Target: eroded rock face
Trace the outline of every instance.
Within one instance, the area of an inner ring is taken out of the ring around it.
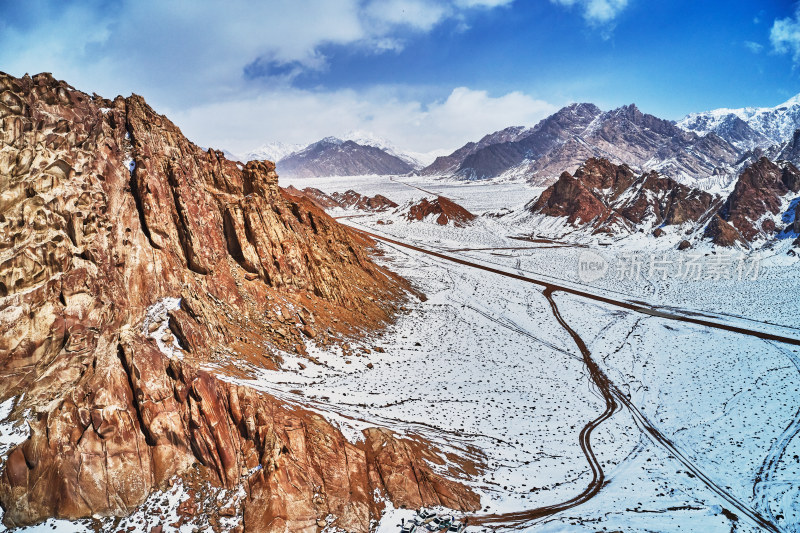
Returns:
[[[720,212],[720,216],[734,228],[746,242],[752,242],[759,238],[768,238],[775,232],[776,226],[772,220],[766,220],[765,217],[780,215],[785,196],[800,192],[800,172],[793,164],[786,162],[777,165],[765,157],[762,157],[743,172],[738,179],[733,191],[729,196]],[[714,236],[714,243],[729,247],[727,238]]]
[[[331,198],[341,207],[347,209],[355,209],[371,211],[384,211],[399,205],[380,194],[370,197],[351,190],[349,190],[344,193],[335,192],[331,194]]]
[[[796,207],[794,217],[795,215],[793,226],[793,231],[796,233],[800,233],[800,203],[798,203]]]
[[[452,502],[467,510],[479,507],[478,498],[467,489],[432,472],[421,450],[384,431],[354,445],[320,416],[217,376],[244,377],[249,366],[278,367],[282,350],[304,352],[304,336],[324,344],[355,331],[385,324],[404,295],[402,280],[372,263],[364,250],[371,243],[347,231],[308,200],[282,193],[272,163],[252,161],[245,166],[226,160],[219,151],[197,149],[167,118],[157,115],[139,96],[109,100],[86,95],[46,74],[18,79],[0,73],[0,310],[0,399],[17,398],[12,416],[30,420],[30,438],[10,453],[0,474],[0,498],[8,527],[30,524],[52,516],[72,518],[129,514],[153,491],[192,469],[214,486],[232,488],[244,484],[247,496],[239,512],[246,531],[316,531],[318,519],[333,514],[338,528],[365,532],[381,506],[373,500],[376,491],[398,501],[419,496],[423,505]],[[370,476],[371,468],[393,468],[394,463],[409,465],[431,482],[424,491]],[[401,451],[370,464],[376,437]],[[204,363],[221,369],[215,374],[197,369]],[[174,335],[178,348],[166,350]],[[180,303],[162,310],[165,300]]]
[[[415,220],[420,221],[430,216],[435,216],[437,225],[446,225],[451,222],[457,227],[464,227],[474,220],[476,216],[446,197],[438,196],[435,200],[431,200],[424,198],[409,208],[406,217],[410,220]]]
[[[717,213],[706,228],[705,233],[707,237],[711,238],[712,242],[720,246],[731,247],[737,244],[745,245],[746,241],[735,227],[725,220]]]
[[[567,223],[577,226],[589,225],[595,233],[610,233],[631,232],[643,226],[676,225],[687,223],[698,223],[710,217],[713,209],[721,204],[721,199],[708,193],[682,185],[669,178],[660,177],[655,171],[637,177],[627,165],[615,165],[604,159],[592,159],[586,161],[573,176],[566,172],[535,201],[526,206],[529,212],[557,217],[567,217]]]
[[[378,194],[372,197],[361,194],[353,190],[349,190],[344,193],[334,192],[329,195],[318,189],[309,187],[300,190],[292,186],[285,190],[295,196],[305,197],[309,199],[321,208],[326,209],[339,207],[345,209],[356,209],[365,211],[382,212],[399,205],[382,195]]]

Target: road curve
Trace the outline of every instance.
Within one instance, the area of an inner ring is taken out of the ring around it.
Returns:
[[[482,516],[473,518],[473,523],[487,525],[520,525],[570,509],[588,501],[600,491],[604,482],[604,473],[591,448],[591,434],[594,429],[614,414],[621,404],[629,411],[637,425],[653,442],[665,449],[678,461],[715,493],[745,516],[764,529],[773,533],[782,533],[781,529],[769,519],[743,502],[720,486],[691,462],[679,448],[656,428],[650,421],[607,376],[592,358],[587,346],[581,338],[562,317],[552,296],[554,292],[563,292],[610,304],[622,308],[666,319],[681,321],[789,344],[800,345],[800,340],[755,330],[665,312],[624,301],[615,300],[576,289],[526,277],[439,253],[349,226],[353,230],[376,239],[460,264],[538,285],[544,287],[543,294],[548,301],[555,318],[569,334],[579,349],[592,380],[605,400],[606,407],[602,414],[587,424],[582,430],[579,437],[580,445],[592,471],[592,480],[580,494],[568,500],[555,504],[517,512]]]
[[[657,308],[651,307],[638,303],[610,298],[578,289],[528,277],[462,259],[406,243],[351,226],[346,226],[351,230],[378,240],[413,250],[459,264],[475,268],[525,282],[535,284],[544,288],[567,293],[618,307],[639,313],[666,319],[693,324],[750,336],[762,339],[800,346],[800,338],[796,338],[709,320],[686,315],[663,311]]]
[[[556,318],[573,338],[582,354],[584,363],[589,371],[592,380],[604,399],[606,406],[604,412],[583,427],[579,436],[579,443],[592,471],[592,479],[584,490],[576,496],[568,500],[555,504],[517,512],[482,516],[474,518],[474,522],[481,525],[508,524],[520,525],[573,508],[586,502],[596,495],[602,489],[605,479],[604,472],[591,447],[591,432],[603,422],[612,416],[619,408],[616,398],[612,391],[612,384],[591,357],[590,353],[584,342],[567,324],[562,318],[552,297],[553,289],[547,288],[544,293]]]

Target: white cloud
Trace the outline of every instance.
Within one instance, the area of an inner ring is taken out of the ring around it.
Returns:
[[[372,0],[365,7],[364,13],[367,19],[372,23],[371,27],[381,33],[387,32],[392,26],[405,26],[422,31],[429,31],[443,19],[452,15],[453,6],[447,3],[435,2],[420,0]]]
[[[201,145],[227,149],[239,153],[246,152],[263,143],[278,140],[289,143],[310,143],[329,135],[340,136],[352,130],[367,131],[390,140],[401,149],[424,152],[442,148],[451,150],[491,132],[513,125],[532,125],[556,110],[555,106],[519,92],[493,97],[486,92],[462,87],[454,89],[446,99],[426,105],[414,97],[405,97],[401,88],[381,87],[362,92],[350,90],[319,92],[279,89],[250,98],[202,105],[184,111],[176,110],[167,113],[191,139]]]
[[[775,20],[770,32],[770,41],[775,51],[779,53],[791,53],[796,64],[800,61],[800,6],[798,6],[793,17],[789,17]]]
[[[583,17],[589,24],[598,26],[605,25],[613,21],[619,14],[623,10],[627,7],[628,0],[551,0],[552,3],[569,7],[578,5],[582,12]]]
[[[87,0],[67,3],[60,0],[30,0],[25,9],[26,21],[0,20],[0,66],[13,75],[48,71],[85,91],[110,96],[135,92],[143,95],[160,112],[168,114],[198,144],[243,151],[267,141],[311,142],[327,135],[339,135],[354,129],[372,131],[394,141],[398,146],[419,151],[455,147],[468,140],[509,125],[531,123],[553,109],[551,105],[516,92],[494,98],[483,92],[459,88],[442,101],[433,102],[414,93],[414,88],[381,87],[352,91],[304,91],[291,88],[291,80],[300,72],[327,68],[326,45],[350,46],[364,53],[378,54],[401,50],[409,39],[448,22],[458,29],[466,28],[471,14],[510,5],[515,0],[272,0],[268,1],[228,0],[224,6],[211,0],[141,0],[121,2],[110,10],[104,0]],[[255,80],[245,74],[247,69],[268,74]]]
[[[488,9],[507,4],[513,0],[304,0],[272,0],[268,2],[229,0],[223,6],[211,0],[140,0],[123,2],[111,9],[99,0],[71,3],[54,0],[31,0],[30,9],[40,15],[34,25],[13,26],[13,21],[5,21],[0,36],[0,66],[14,75],[48,71],[80,88],[111,96],[139,92],[153,101],[173,106],[183,103],[195,105],[221,98],[229,98],[251,88],[243,74],[245,67],[256,62],[266,65],[291,65],[294,71],[325,68],[328,60],[321,51],[325,45],[349,45],[377,54],[402,49],[407,32],[426,32],[450,19],[458,25],[470,10]]]
[[[489,7],[489,8],[505,6],[509,5],[515,0],[456,0],[455,5],[462,7],[472,8],[473,7]]]
[[[764,46],[761,44],[756,42],[750,41],[744,41],[744,46],[753,53],[757,54],[759,53],[763,50]]]

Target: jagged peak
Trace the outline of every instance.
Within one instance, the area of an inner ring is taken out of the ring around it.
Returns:
[[[620,116],[631,119],[640,117],[644,115],[634,102],[630,104],[624,105],[609,111],[607,115],[610,117]]]
[[[568,111],[581,110],[585,110],[601,112],[600,108],[595,105],[595,104],[587,102],[574,102],[562,108],[559,112]]]
[[[321,144],[331,144],[340,145],[347,141],[345,141],[337,137],[333,136],[327,136],[316,143],[312,143],[316,145]]]
[[[781,104],[777,106],[776,105],[776,109],[781,109],[779,108],[787,107],[800,106],[800,94],[797,94]]]

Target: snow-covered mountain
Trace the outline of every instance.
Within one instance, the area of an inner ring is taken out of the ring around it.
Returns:
[[[527,179],[544,183],[550,182],[563,171],[572,172],[590,157],[603,157],[616,164],[626,164],[637,172],[652,170],[683,183],[692,183],[732,168],[740,156],[740,151],[714,133],[700,135],[682,130],[669,121],[641,112],[633,103],[610,111],[601,113],[582,131],[537,159],[527,161],[519,166],[526,170]]]
[[[441,155],[420,171],[422,175],[448,175],[468,172],[485,178],[487,170],[484,166],[496,167],[496,159],[508,159],[509,154],[492,154],[498,146],[511,147],[512,152],[516,151],[509,145],[530,134],[530,130],[522,126],[512,126],[484,136],[477,142],[470,142],[448,155]],[[480,153],[485,149],[490,149],[487,153]],[[471,158],[477,161],[466,161]],[[520,154],[511,154],[512,159],[515,155]]]
[[[269,160],[273,162],[277,162],[291,154],[304,148],[304,145],[298,144],[284,143],[279,141],[265,144],[241,156],[244,161],[255,160]]]
[[[371,132],[360,130],[351,130],[342,137],[343,140],[350,140],[362,146],[371,146],[377,148],[406,162],[415,169],[420,169],[429,164],[441,153],[437,150],[425,153],[407,151],[399,149],[390,141]]]
[[[729,142],[741,150],[750,150],[756,148],[764,148],[789,140],[796,129],[800,128],[800,94],[779,105],[769,108],[748,107],[737,109],[722,108],[710,111],[689,114],[677,123],[678,127],[703,135],[713,132]]]
[[[673,122],[643,113],[633,104],[606,112],[591,103],[570,104],[531,128],[508,128],[484,137],[477,143],[469,143],[446,157],[440,157],[431,165],[422,170],[421,174],[454,176],[464,179],[485,179],[499,176],[525,180],[540,184],[553,183],[563,171],[573,172],[586,160],[593,157],[603,157],[616,164],[625,164],[636,171],[655,170],[676,180],[689,183],[721,173],[727,174],[741,157],[741,151],[714,133],[702,135],[680,129]]]
[[[367,175],[371,174],[384,175],[405,174],[414,170],[413,166],[403,159],[375,146],[361,144],[350,140],[344,140],[334,137],[327,137],[281,159],[277,163],[277,171],[279,175],[299,177],[342,176]]]
[[[436,157],[443,154],[443,150],[436,150],[429,152],[417,152],[401,150],[388,140],[371,132],[360,130],[353,130],[340,137],[330,137],[330,139],[337,139],[343,141],[352,141],[361,146],[368,146],[377,148],[405,162],[414,169],[419,169],[433,162]],[[244,161],[253,160],[269,160],[277,163],[284,158],[308,148],[314,144],[309,145],[278,142],[271,142],[263,145],[245,154],[239,155],[229,154],[235,159]]]

